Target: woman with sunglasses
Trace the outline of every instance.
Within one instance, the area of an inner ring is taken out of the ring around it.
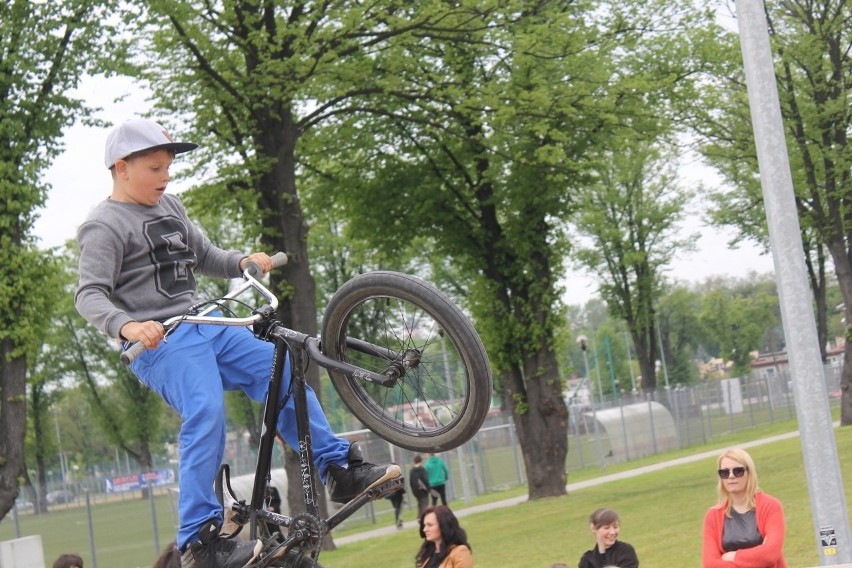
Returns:
[[[719,503],[708,510],[704,519],[703,542],[703,568],[788,568],[782,553],[785,535],[785,524],[784,513],[780,501],[760,490],[754,461],[748,453],[741,449],[729,449],[717,458],[718,487]]]

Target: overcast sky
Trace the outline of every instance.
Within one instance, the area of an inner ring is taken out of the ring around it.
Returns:
[[[111,179],[103,162],[104,144],[108,129],[96,129],[77,125],[68,130],[65,135],[65,150],[45,176],[52,187],[48,195],[48,200],[34,227],[42,247],[58,246],[73,238],[77,227],[95,204],[108,196],[111,190]],[[699,282],[709,277],[723,275],[743,277],[754,271],[760,274],[773,272],[772,255],[763,255],[756,246],[743,245],[736,249],[727,248],[731,233],[705,227],[697,214],[688,220],[687,233],[701,232],[701,237],[696,252],[683,252],[674,262],[669,273],[669,277],[688,282]],[[135,91],[132,83],[125,79],[92,78],[86,81],[81,89],[91,104],[105,109],[97,116],[114,124],[118,124],[149,109],[144,94]],[[582,273],[570,273],[568,280],[566,301],[571,304],[583,303],[595,295],[594,279]],[[699,177],[706,182],[709,172],[694,168],[687,176]],[[123,93],[129,93],[122,102],[116,103],[112,99]],[[170,185],[172,191],[181,189]]]

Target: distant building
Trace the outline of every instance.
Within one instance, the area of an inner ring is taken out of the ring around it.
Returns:
[[[757,378],[771,378],[779,376],[785,376],[789,374],[789,363],[786,350],[783,351],[757,354],[752,361],[751,365],[752,375]],[[827,345],[825,367],[834,367],[838,368],[842,367],[845,348],[845,338],[839,337]]]
[[[729,378],[731,369],[733,366],[733,361],[726,361],[721,358],[713,358],[706,362],[699,365],[699,375],[702,380]]]
[[[567,380],[564,395],[565,404],[570,408],[571,406],[588,407],[591,402],[591,394],[588,387],[588,381],[575,375]]]

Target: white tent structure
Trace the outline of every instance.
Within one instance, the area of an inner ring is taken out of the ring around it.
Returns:
[[[617,462],[635,459],[679,448],[679,442],[674,421],[670,412],[666,407],[656,401],[650,401],[583,413],[587,419],[596,419],[605,432],[609,441],[611,460]]]

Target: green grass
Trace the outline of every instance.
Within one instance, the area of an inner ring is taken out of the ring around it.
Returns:
[[[587,527],[587,517],[596,507],[607,506],[617,509],[622,518],[622,539],[636,546],[643,566],[699,566],[703,512],[715,501],[714,459],[707,459],[577,491],[564,497],[545,499],[467,516],[461,521],[468,532],[477,567],[499,566],[505,568],[547,567],[558,561],[575,567],[581,553],[592,546],[592,536]],[[790,566],[815,566],[819,561],[799,438],[751,448],[764,490],[783,500],[788,526],[785,553]],[[98,567],[123,568],[151,565],[155,556],[149,500],[126,500],[92,507],[93,528]],[[405,529],[391,534],[341,546],[320,556],[322,563],[329,568],[392,568],[413,566],[413,557],[421,541],[416,529]],[[80,552],[90,567],[89,529],[84,508],[60,509],[47,515],[21,514],[19,520],[22,535],[42,534],[47,565],[62,552]],[[568,482],[572,483],[706,451],[721,449],[797,428],[793,420],[734,434],[707,444],[630,462],[570,471]],[[162,494],[155,499],[160,546],[164,546],[174,538],[174,516],[172,500]],[[387,501],[375,503],[378,525],[354,520],[333,534],[340,536],[391,525]],[[842,470],[852,467],[852,427],[835,430]],[[527,494],[524,487],[475,497],[469,506]],[[15,538],[14,524],[10,515],[0,522],[0,540]],[[450,504],[459,510],[469,505],[458,500]],[[413,519],[413,512],[406,508],[405,519]],[[850,501],[850,487],[846,487],[846,497]]]
[[[137,498],[97,504],[91,507],[92,525],[92,536],[97,552],[98,567],[121,568],[150,567],[156,557],[150,501]],[[18,521],[22,536],[41,534],[46,566],[51,566],[56,557],[65,552],[75,552],[81,554],[87,567],[93,565],[90,544],[90,530],[85,506],[60,506],[46,515],[19,514]],[[175,515],[171,499],[163,493],[155,498],[159,544],[163,547],[175,539]],[[11,513],[0,522],[0,540],[15,539],[15,528]]]
[[[511,568],[547,567],[556,561],[575,566],[581,554],[594,544],[587,522],[588,515],[601,505],[615,508],[622,517],[622,539],[636,546],[642,566],[699,566],[700,561],[702,522],[705,511],[715,500],[714,458],[707,459],[573,492],[568,496],[537,501],[463,517],[462,523],[468,533],[477,566]],[[819,560],[799,437],[753,448],[749,451],[755,457],[763,490],[781,499],[784,504],[788,528],[784,551],[789,565],[797,567],[819,565]],[[421,541],[415,529],[406,529],[390,535],[341,546],[335,551],[323,553],[321,559],[327,567],[344,566],[351,568],[392,568],[413,566],[413,557]],[[852,427],[835,431],[842,469],[852,468]],[[717,447],[722,448],[751,440],[754,436],[739,436],[705,447],[675,453],[685,455]],[[848,502],[852,493],[847,485],[845,491]],[[606,472],[635,467],[635,463]],[[578,475],[568,481],[578,481],[587,475]],[[665,459],[679,456],[670,454]]]

